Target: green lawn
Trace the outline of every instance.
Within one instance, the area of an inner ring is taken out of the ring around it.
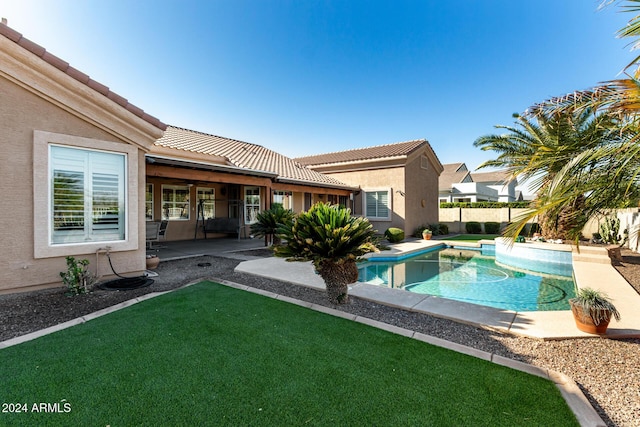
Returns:
[[[0,425],[83,425],[87,426],[168,425],[371,425],[388,426],[411,425],[474,426],[579,425],[555,386],[547,380],[397,335],[273,299],[211,283],[205,282],[141,303],[75,327],[0,351],[1,402],[25,404],[29,413],[0,413]],[[33,403],[60,403],[60,413],[32,413]]]
[[[459,241],[467,241],[476,242],[480,240],[493,240],[501,235],[485,234],[462,234],[457,236],[449,238],[450,237],[445,237],[444,240]]]

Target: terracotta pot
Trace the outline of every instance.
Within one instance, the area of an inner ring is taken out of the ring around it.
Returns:
[[[146,258],[146,269],[148,270],[152,270],[157,268],[159,264],[160,260],[157,256],[152,256],[154,257]]]
[[[579,330],[593,334],[605,334],[611,319],[611,312],[608,310],[600,310],[601,314],[605,314],[600,316],[606,318],[606,321],[601,321],[597,326],[592,318],[598,318],[598,316],[593,316],[589,313],[584,311],[582,306],[575,304],[571,298],[569,301],[576,325]]]
[[[432,236],[432,233],[423,233],[423,239],[426,240],[431,240]]]

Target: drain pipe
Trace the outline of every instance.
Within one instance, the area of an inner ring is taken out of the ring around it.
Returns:
[[[101,279],[103,275],[98,273],[100,272],[99,267],[99,254],[102,253],[106,253],[108,257],[111,247],[109,246],[104,247],[106,248],[98,248],[95,253],[96,259],[96,281],[100,280]]]

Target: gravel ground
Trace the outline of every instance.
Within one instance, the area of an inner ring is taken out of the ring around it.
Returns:
[[[507,335],[426,315],[393,308],[352,297],[349,305],[334,308],[445,339],[510,358],[561,372],[573,378],[609,426],[640,426],[640,339],[612,340],[599,337],[560,341],[545,341]],[[0,341],[21,335],[63,322],[147,293],[173,289],[202,278],[223,279],[252,286],[313,303],[329,306],[324,293],[312,289],[233,272],[240,260],[218,257],[202,257],[161,263],[156,271],[159,275],[150,287],[121,292],[96,289],[89,294],[73,297],[66,297],[62,288],[20,294],[0,295]],[[640,294],[640,255],[623,249],[623,262],[615,267]],[[270,254],[263,249],[245,254],[264,256]]]

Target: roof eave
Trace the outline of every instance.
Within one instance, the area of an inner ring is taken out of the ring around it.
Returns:
[[[346,190],[355,191],[359,190],[359,187],[355,187],[347,185],[334,184],[315,181],[311,181],[299,179],[278,177],[275,181],[280,183],[297,184],[313,186],[318,187],[329,188],[342,189]]]
[[[200,161],[193,161],[169,157],[164,156],[152,155],[147,154],[145,157],[151,163],[155,163],[173,166],[180,166],[185,167],[205,169],[213,171],[217,171],[254,176],[265,177],[274,179],[279,175],[273,172],[250,169],[204,162]]]

